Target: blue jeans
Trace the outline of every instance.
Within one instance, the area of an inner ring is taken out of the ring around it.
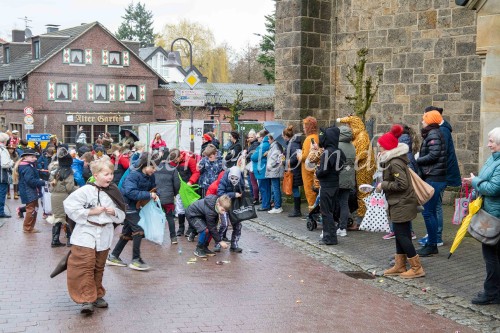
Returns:
[[[435,192],[431,199],[424,205],[424,210],[422,213],[426,226],[428,236],[427,245],[436,245],[438,241],[438,234],[437,236],[438,228],[438,224],[437,207],[442,201],[441,193],[447,185],[446,182],[425,181],[434,188]]]
[[[2,184],[4,183],[0,184],[0,215],[4,215],[5,213],[4,209],[5,205],[6,196],[10,185],[8,184]]]
[[[260,206],[264,209],[270,209],[271,191],[271,183],[270,179],[258,179],[258,184],[259,190],[261,194],[262,205]]]
[[[445,188],[446,190],[446,186],[445,186],[440,193],[441,200],[439,200],[437,205],[436,208],[438,222],[437,233],[437,242],[439,243],[443,242],[442,238],[443,226],[443,215],[442,204],[442,200],[444,193]]]
[[[274,202],[274,208],[276,209],[281,208],[282,202],[280,184],[281,186],[281,179],[279,178],[270,178],[272,190],[272,194]]]
[[[292,194],[294,198],[301,197],[300,191],[298,186],[293,186],[292,189]]]

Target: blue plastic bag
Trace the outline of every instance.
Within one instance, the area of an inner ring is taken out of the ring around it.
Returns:
[[[141,209],[139,213],[140,219],[138,225],[144,230],[145,238],[157,244],[162,245],[164,239],[164,235],[165,227],[166,217],[160,205],[160,202],[157,198],[157,201],[151,200]]]

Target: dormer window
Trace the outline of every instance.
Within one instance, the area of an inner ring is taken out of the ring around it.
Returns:
[[[9,64],[10,62],[10,47],[5,47],[4,50],[4,62],[5,64]]]
[[[109,52],[109,65],[114,66],[118,66],[122,65],[121,56],[122,56],[121,52],[118,52],[113,51]]]
[[[71,49],[71,63],[74,64],[83,64],[84,62],[84,57],[83,50],[77,49]]]
[[[34,41],[33,44],[33,59],[36,60],[40,59],[40,42],[38,41]]]

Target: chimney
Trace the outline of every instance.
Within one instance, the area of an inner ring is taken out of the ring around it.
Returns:
[[[59,26],[61,25],[50,24],[45,25],[47,28],[47,33],[50,33],[55,32],[59,30]]]
[[[12,42],[20,42],[24,43],[25,41],[25,31],[23,30],[12,30]]]

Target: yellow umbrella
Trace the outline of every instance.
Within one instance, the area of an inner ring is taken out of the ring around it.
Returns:
[[[469,204],[469,210],[468,215],[464,218],[452,244],[448,258],[449,259],[454,252],[462,241],[468,229],[468,227],[471,221],[472,216],[478,212],[482,206],[483,198],[480,196]]]

